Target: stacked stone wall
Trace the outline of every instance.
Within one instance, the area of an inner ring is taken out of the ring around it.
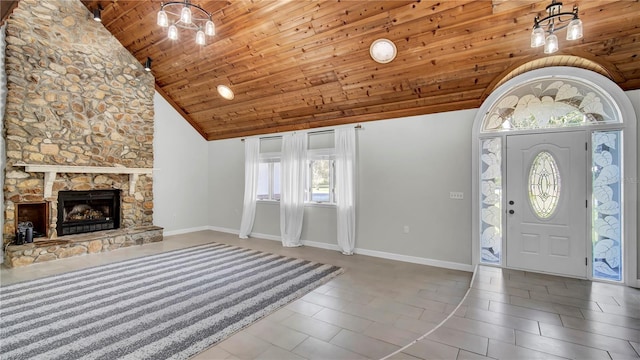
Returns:
[[[48,238],[56,237],[57,193],[62,190],[122,189],[122,214],[121,224],[123,228],[152,225],[153,205],[152,176],[141,175],[132,196],[129,192],[129,175],[105,174],[57,174],[51,197],[44,198],[43,173],[27,173],[19,163],[33,164],[153,168],[153,111],[154,80],[152,75],[144,71],[142,65],[101,24],[92,20],[88,9],[78,0],[21,0],[6,24],[6,41],[7,103],[4,121],[7,160],[4,185],[5,221],[3,232],[3,244],[12,242],[15,232],[15,203],[48,201],[50,217]]]

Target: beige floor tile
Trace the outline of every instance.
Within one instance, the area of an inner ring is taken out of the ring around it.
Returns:
[[[330,341],[331,343],[354,352],[365,356],[372,359],[379,359],[399,349],[399,346],[394,345],[387,342],[354,332],[347,330],[343,330]]]
[[[450,311],[440,312],[428,310],[424,310],[422,315],[420,318],[420,320],[438,324],[439,323],[446,319],[449,314],[453,309],[448,310]]]
[[[330,290],[324,293],[324,295],[330,296],[345,300],[355,304],[366,305],[370,303],[376,296],[371,295],[361,292],[338,288],[331,288]]]
[[[561,315],[562,321],[565,328],[570,328],[607,336],[629,341],[640,340],[640,330],[637,330],[619,326],[593,321]]]
[[[415,318],[420,318],[424,309],[423,308],[406,304],[396,301],[392,300],[379,298],[375,298],[368,304],[368,308],[369,307],[386,312],[394,313],[400,315]]]
[[[611,359],[606,351],[569,342],[531,334],[524,332],[516,331],[516,345],[538,351],[552,354],[558,356],[567,358],[588,359],[604,359],[606,360]]]
[[[365,356],[352,352],[348,350],[312,337],[308,338],[293,350],[294,353],[310,360],[327,360],[331,359],[338,360],[343,359],[347,360],[354,359],[367,359]]]
[[[230,337],[219,343],[218,346],[227,352],[241,359],[251,359],[255,358],[271,346],[268,342],[254,336],[247,332],[240,332]]]
[[[417,333],[397,328],[387,324],[373,323],[365,330],[363,334],[372,338],[378,339],[397,346],[404,346],[410,343],[422,335]]]
[[[320,320],[339,327],[357,332],[363,332],[373,321],[330,309],[324,309],[319,312],[312,317],[319,320]]]
[[[231,354],[222,348],[218,346],[213,346],[215,347],[210,348],[191,358],[191,360],[210,360],[227,359],[233,356]]]
[[[582,309],[581,311],[584,318],[588,320],[600,322],[629,328],[633,329],[640,330],[640,319],[635,318],[621,315],[618,315],[596,311],[591,311]]]
[[[620,315],[638,319],[640,320],[640,306],[635,305],[633,306],[624,306],[614,305],[602,303],[603,304],[598,304],[604,313],[611,314]]]
[[[341,328],[320,320],[298,314],[294,314],[280,323],[283,325],[321,340],[328,341],[336,335],[341,329]]]
[[[351,304],[347,305],[340,310],[341,312],[376,322],[380,323],[389,324],[393,324],[400,316],[396,314],[365,306],[354,303]]]
[[[463,304],[468,307],[478,308],[479,309],[488,310],[489,308],[490,300],[488,299],[484,299],[472,296],[468,296],[465,300]]]
[[[459,349],[439,342],[432,341],[427,339],[416,342],[402,352],[423,359],[440,359],[444,360],[449,359],[456,359],[458,354]]]
[[[536,310],[539,310],[552,313],[556,313],[562,315],[566,315],[576,317],[582,317],[581,309],[577,307],[560,304],[546,301],[543,301],[526,298],[527,299],[514,296],[511,296],[510,300],[510,304]]]
[[[545,322],[551,324],[557,325],[561,325],[561,322],[559,314],[532,309],[527,308],[498,302],[491,301],[489,310],[493,312],[524,318],[541,322]]]
[[[420,290],[418,293],[419,296],[426,299],[441,302],[448,304],[452,304],[456,305],[462,300],[462,296],[444,294],[436,292],[424,290]]]
[[[422,360],[422,358],[416,357],[403,352],[398,352],[400,353],[394,354],[386,358],[386,360]]]
[[[521,289],[506,286],[477,282],[479,283],[474,283],[473,288],[474,289],[482,290],[497,293],[509,295],[513,295],[518,296],[524,298],[529,298],[529,291]]]
[[[496,278],[492,278],[490,284],[494,285],[501,286],[509,287],[515,289],[528,290],[526,291],[535,292],[548,293],[546,285],[541,285],[533,283],[526,281],[518,280],[518,281],[507,279],[500,278],[500,279]]]
[[[438,301],[427,299],[418,295],[417,293],[412,295],[406,295],[398,297],[395,299],[397,302],[421,308],[427,310],[439,312],[445,312],[447,305],[451,305],[446,303]]]
[[[488,337],[476,335],[470,333],[449,328],[445,326],[439,328],[430,334],[426,339],[439,342],[458,348],[486,356],[488,343]]]
[[[269,314],[269,320],[273,322],[280,322],[287,318],[295,313],[285,307],[279,309],[273,313]]]
[[[555,295],[545,293],[531,292],[530,296],[532,300],[537,300],[551,303],[555,304],[559,304],[568,306],[596,311],[600,311],[601,309],[597,302],[592,300],[587,300],[584,296],[578,297],[574,297]]]
[[[612,351],[620,354],[631,355],[638,355],[628,341],[578,330],[572,329],[568,329],[564,327],[541,323],[540,328],[542,336],[579,344],[607,351]]]
[[[424,334],[433,329],[438,325],[438,323],[425,321],[408,317],[400,316],[393,325],[396,327],[405,330],[421,334]]]
[[[445,327],[473,334],[498,340],[503,342],[515,344],[515,333],[514,329],[500,326],[472,319],[455,316],[453,316],[443,325]]]
[[[281,348],[285,350],[291,350],[294,348],[308,337],[308,335],[294,330],[280,324],[270,321],[263,321],[258,322],[247,328],[247,332],[257,337]]]
[[[516,330],[519,330],[539,335],[539,323],[536,321],[523,318],[474,308],[469,308],[464,317],[489,323]]]
[[[457,359],[458,360],[483,360],[490,359],[489,357],[481,355],[466,351],[461,349],[458,354]]]
[[[292,352],[286,350],[275,346],[271,346],[262,353],[258,355],[256,359],[265,360],[304,360],[305,358]]]
[[[503,302],[504,303],[509,303],[510,299],[510,295],[505,293],[486,290],[479,289],[475,287],[469,290],[469,294],[467,299],[474,298]]]
[[[557,356],[547,353],[505,343],[490,338],[489,343],[487,356],[491,358],[508,360],[525,359],[530,359],[551,360],[556,359],[560,360],[565,358]]]
[[[351,303],[349,301],[318,293],[311,292],[300,298],[307,302],[327,308],[333,309],[335,310],[339,310],[345,306]]]
[[[299,299],[291,303],[286,306],[285,309],[307,316],[312,316],[324,309],[324,307],[304,300],[303,299]]]

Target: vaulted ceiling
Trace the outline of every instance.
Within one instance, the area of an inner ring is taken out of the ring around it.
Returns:
[[[167,40],[167,30],[156,25],[156,17],[162,1],[82,0],[89,10],[102,7],[102,24],[142,63],[150,56],[157,89],[205,139],[211,140],[337,125],[477,107],[504,78],[532,68],[553,65],[579,66],[600,72],[614,80],[625,90],[640,88],[640,1],[586,0],[565,1],[563,11],[569,11],[577,4],[584,27],[584,38],[568,42],[560,31],[560,51],[553,56],[545,55],[541,48],[531,48],[529,44],[534,16],[546,16],[545,8],[551,0],[415,1],[391,0],[387,1],[235,0],[217,1],[191,0],[213,14],[217,34],[204,46],[195,45],[193,32],[180,30],[180,41]],[[387,38],[395,43],[399,55],[386,65],[374,62],[369,55],[369,45],[377,38]],[[234,100],[225,100],[215,91],[218,84],[228,85],[235,93]]]

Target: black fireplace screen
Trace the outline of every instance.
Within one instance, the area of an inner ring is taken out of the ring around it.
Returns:
[[[57,231],[59,236],[120,228],[120,190],[93,190],[91,191],[60,191],[58,195],[58,212]]]

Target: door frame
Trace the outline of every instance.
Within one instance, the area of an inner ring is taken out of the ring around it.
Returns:
[[[481,146],[482,140],[489,138],[501,138],[502,156],[506,159],[506,135],[582,130],[587,131],[590,135],[592,131],[622,130],[624,139],[622,152],[623,160],[624,181],[622,181],[624,192],[623,205],[624,219],[622,232],[625,240],[623,256],[624,266],[622,270],[624,284],[635,287],[640,287],[640,272],[638,268],[637,219],[638,187],[637,156],[637,122],[636,113],[628,96],[615,82],[599,74],[585,69],[561,66],[537,69],[517,76],[505,82],[488,96],[476,114],[474,121],[472,135],[472,265],[485,264],[480,262],[481,208],[481,189],[480,162],[482,151]],[[505,95],[517,86],[538,80],[551,78],[560,80],[565,79],[578,80],[598,88],[609,95],[620,111],[623,123],[606,125],[592,125],[570,128],[541,129],[500,131],[491,133],[482,133],[482,126],[491,107]],[[587,255],[589,259],[587,278],[592,280],[592,249],[590,236],[587,236]],[[587,199],[591,200],[592,190],[591,166],[587,166]],[[591,234],[591,201],[588,203],[587,234]],[[507,268],[503,250],[501,262],[493,266]],[[591,164],[591,150],[587,154],[587,164]],[[501,161],[502,174],[505,174],[505,162]],[[501,240],[503,249],[506,245],[504,235]],[[587,136],[589,147],[591,149],[591,136]],[[503,197],[501,209],[506,209]],[[502,222],[502,234],[506,233]]]

